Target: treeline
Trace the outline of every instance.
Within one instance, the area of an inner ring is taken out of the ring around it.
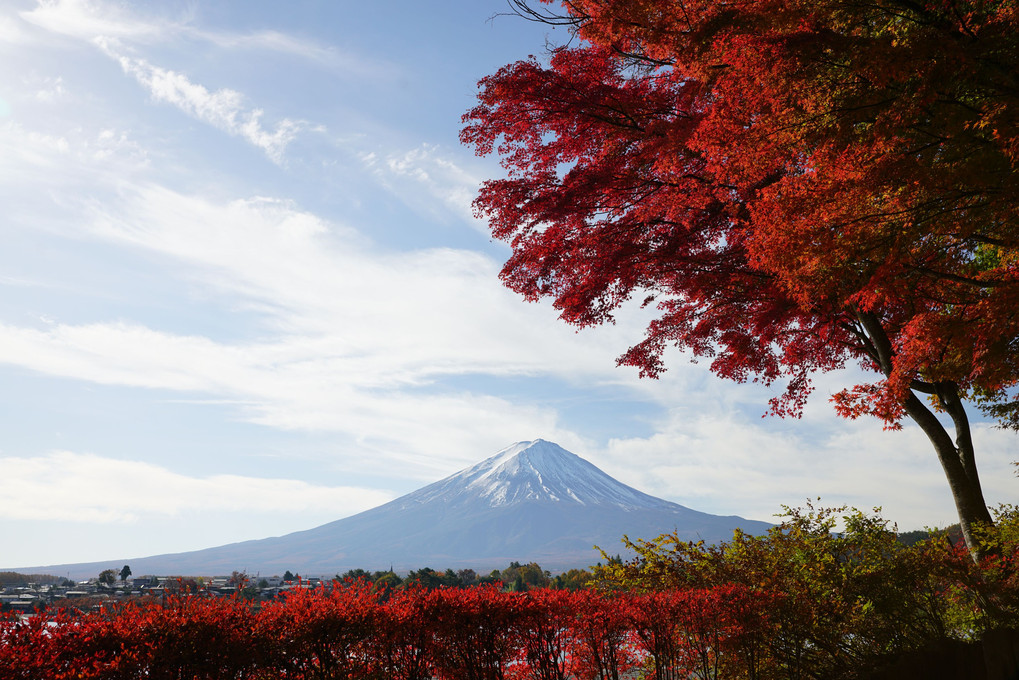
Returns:
[[[478,574],[473,568],[454,570],[450,568],[440,572],[428,567],[411,571],[403,578],[391,571],[370,572],[363,569],[353,569],[336,576],[339,581],[364,580],[372,583],[378,588],[457,588],[498,585],[511,592],[522,592],[536,588],[546,588],[575,590],[587,587],[593,576],[588,570],[574,569],[554,576],[535,562],[524,564],[513,560],[504,570],[495,569],[486,575]]]
[[[25,574],[13,571],[0,571],[0,587],[29,585],[31,583],[45,585],[69,584],[73,585],[73,582],[65,578],[48,574]]]
[[[203,678],[272,679],[607,680],[635,677],[675,680],[730,678],[752,680],[863,679],[912,654],[927,655],[1019,627],[1019,512],[1001,513],[996,527],[981,532],[985,557],[978,561],[945,534],[935,534],[908,546],[876,515],[808,508],[791,512],[780,526],[759,537],[736,533],[732,541],[714,546],[684,542],[671,535],[629,544],[638,556],[627,562],[614,559],[592,571],[592,588],[573,590],[539,587],[513,593],[493,584],[427,587],[420,579],[403,587],[390,587],[364,574],[313,589],[293,588],[281,599],[255,605],[242,599],[171,595],[164,601],[135,601],[84,613],[68,610],[0,621],[0,678],[104,679],[119,680]],[[987,677],[982,668],[964,665],[960,676],[968,680]],[[1015,672],[1019,644],[1006,650]],[[906,672],[884,677],[943,677]],[[982,652],[965,663],[984,664]]]
[[[960,524],[957,523],[940,530],[912,530],[898,533],[898,540],[908,546],[931,538],[938,535],[947,536],[950,541],[954,543],[965,541]]]

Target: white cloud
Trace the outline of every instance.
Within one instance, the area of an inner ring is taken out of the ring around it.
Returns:
[[[303,130],[323,128],[287,116],[267,125],[263,110],[249,104],[243,94],[230,88],[211,90],[180,72],[153,64],[148,60],[134,55],[130,45],[164,41],[180,37],[197,38],[222,47],[241,46],[293,53],[320,62],[336,63],[340,59],[336,51],[318,46],[312,41],[293,37],[274,31],[237,35],[205,31],[195,27],[191,15],[173,19],[164,17],[144,18],[109,3],[80,0],[40,0],[36,9],[19,13],[23,20],[50,32],[90,42],[115,61],[147,90],[154,100],[170,104],[194,118],[247,141],[263,151],[274,163],[282,164],[286,148]],[[67,94],[59,80],[55,86],[39,92],[38,97],[52,101],[55,96]],[[18,26],[10,20],[0,24],[0,33],[14,31]],[[349,67],[357,60],[347,59]]]
[[[78,40],[91,41],[99,37],[139,45],[155,44],[184,40],[199,40],[225,50],[256,50],[292,55],[337,71],[375,78],[396,72],[397,67],[376,58],[369,60],[357,58],[333,46],[323,45],[307,36],[294,36],[274,30],[262,30],[243,33],[205,29],[198,25],[195,6],[174,16],[144,16],[115,3],[98,0],[38,0],[35,9],[19,12],[20,19],[46,31]],[[0,37],[13,42],[24,42],[26,38],[22,29],[12,18],[0,17]]]
[[[846,421],[834,416],[792,421],[752,422],[735,413],[709,415],[678,408],[656,427],[656,434],[648,438],[612,439],[604,451],[595,453],[609,473],[638,488],[714,514],[737,514],[767,521],[785,505],[797,507],[818,496],[824,505],[850,504],[864,510],[881,505],[884,517],[898,523],[901,529],[944,526],[958,521],[946,479],[928,440],[917,427],[907,424],[900,432],[884,431],[876,420]],[[1015,435],[979,423],[973,429],[985,498],[990,505],[1015,500],[1018,483],[1012,467]],[[633,460],[642,461],[635,469]]]
[[[220,368],[216,373],[222,375],[222,360],[230,348],[221,348],[205,338],[166,335],[138,326],[115,323],[78,326],[55,325],[43,330],[0,325],[0,360],[17,364],[36,371],[99,383],[190,391],[206,390],[214,391],[218,379],[206,371],[212,368]],[[185,362],[189,358],[194,368],[188,368]]]
[[[153,98],[173,105],[195,118],[233,135],[241,137],[262,150],[277,164],[282,163],[286,146],[308,125],[304,122],[283,118],[271,129],[266,129],[261,122],[263,110],[247,107],[242,93],[229,89],[220,89],[213,92],[201,85],[191,82],[185,75],[153,65],[144,60],[127,56],[118,52],[110,41],[104,38],[98,38],[94,41],[106,54],[117,61],[125,73],[132,76],[149,91]]]
[[[90,191],[107,183],[113,185],[143,170],[149,163],[148,152],[132,138],[128,131],[109,127],[90,129],[79,126],[58,131],[41,131],[28,128],[14,121],[0,122],[0,144],[5,150],[0,156],[0,178],[5,189],[17,192],[21,202],[42,197],[51,204],[75,202],[75,210],[82,210],[81,194],[88,195]],[[16,206],[10,206],[5,216],[9,219],[19,212]],[[38,222],[44,222],[37,211],[33,219]]]
[[[437,392],[378,388],[377,383],[398,367],[387,367],[379,357],[344,357],[329,353],[327,343],[302,342],[241,346],[222,345],[201,337],[171,335],[124,324],[94,324],[85,326],[50,325],[42,330],[0,326],[0,360],[43,373],[97,383],[211,395],[230,401],[251,421],[278,429],[341,432],[358,440],[364,449],[376,453],[353,467],[371,468],[380,460],[402,460],[410,466],[401,472],[433,479],[471,461],[462,452],[485,452],[500,444],[520,438],[521,430],[555,436],[559,432],[554,411],[515,404],[494,397],[466,392]],[[372,375],[372,365],[378,366],[382,376]]]
[[[10,47],[19,45],[28,41],[28,39],[20,22],[9,16],[4,16],[0,15],[0,47]]]
[[[185,280],[198,301],[260,323],[245,339],[218,340],[164,319],[159,330],[138,321],[99,319],[67,324],[59,313],[47,312],[56,322],[39,328],[9,321],[0,326],[0,361],[47,374],[100,383],[188,393],[187,398],[208,398],[234,403],[244,419],[278,429],[350,433],[362,450],[377,452],[381,459],[407,462],[400,471],[426,478],[450,472],[477,455],[525,437],[566,437],[555,411],[472,391],[469,378],[550,375],[572,382],[627,380],[612,364],[623,342],[612,327],[576,336],[547,306],[527,305],[497,281],[498,262],[474,252],[441,248],[408,252],[379,251],[353,229],[297,208],[290,202],[269,198],[217,201],[138,181],[145,176],[143,151],[121,130],[77,131],[71,139],[31,132],[13,124],[0,131],[11,152],[0,158],[0,173],[11,197],[44,181],[52,196],[24,215],[8,214],[10,223],[73,241],[100,241],[135,261],[142,255],[152,275]],[[129,287],[108,291],[131,304],[149,305],[142,292]],[[68,278],[59,272],[37,271],[29,278],[42,286]],[[447,388],[445,380],[459,375],[467,379]]]
[[[35,92],[35,100],[49,104],[60,102],[68,98],[69,94],[66,88],[62,77],[47,78],[43,87]]]
[[[152,39],[162,39],[180,29],[183,24],[165,20],[157,22],[145,21],[112,4],[85,0],[38,0],[37,8],[19,13],[22,19],[51,32],[81,39],[91,39],[97,36],[105,36],[109,38]]]
[[[186,476],[149,463],[118,460],[68,451],[56,451],[36,458],[0,457],[0,518],[15,520],[58,520],[78,522],[121,523],[192,512],[322,513],[340,517],[359,512],[391,500],[392,495],[382,491],[352,487],[327,487],[289,479],[268,479],[238,475]]]
[[[58,152],[60,154],[67,154],[70,150],[70,145],[66,137],[60,136],[50,135],[43,133],[32,132],[27,135],[30,142],[46,150]]]
[[[413,208],[432,217],[445,218],[437,208],[441,205],[445,212],[463,220],[482,233],[489,233],[487,225],[473,216],[472,202],[483,179],[479,176],[472,174],[435,145],[424,144],[414,149],[393,153],[381,158],[375,152],[362,154],[361,160],[390,191]]]
[[[112,242],[152,251],[192,266],[192,276],[225,295],[237,296],[263,315],[270,329],[286,338],[286,345],[329,361],[355,379],[355,384],[379,387],[426,384],[439,375],[479,373],[506,375],[552,371],[565,377],[576,371],[610,374],[615,351],[604,348],[605,336],[618,331],[609,327],[598,333],[576,335],[557,320],[550,308],[522,304],[517,296],[502,287],[497,278],[498,263],[475,252],[440,248],[403,253],[378,251],[350,229],[298,209],[285,202],[263,198],[218,203],[151,184],[124,190],[116,206],[95,206],[91,229],[95,235]]]
[[[218,31],[199,30],[195,29],[190,34],[224,49],[261,50],[293,55],[321,65],[335,71],[373,79],[391,77],[400,71],[399,67],[374,56],[369,60],[345,52],[333,46],[325,46],[305,36],[295,36],[272,30],[264,30],[243,34]]]
[[[432,478],[508,442],[530,436],[560,437],[556,412],[462,389],[441,388],[444,378],[457,375],[509,376],[553,373],[571,380],[613,376],[612,351],[563,327],[548,310],[524,304],[498,284],[495,262],[474,253],[444,249],[406,253],[377,252],[353,232],[280,201],[261,199],[217,203],[150,185],[122,188],[122,197],[73,212],[92,216],[85,226],[93,236],[124,247],[143,249],[189,267],[190,277],[227,304],[256,310],[266,329],[262,339],[222,342],[199,335],[158,331],[137,323],[107,321],[77,325],[57,323],[39,329],[0,324],[0,360],[43,373],[93,382],[207,395],[235,403],[248,420],[279,429],[345,432],[384,459],[408,461],[409,473]]]

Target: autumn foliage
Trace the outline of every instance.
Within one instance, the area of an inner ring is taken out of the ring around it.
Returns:
[[[509,65],[480,81],[479,104],[465,115],[461,139],[482,155],[497,152],[508,174],[484,183],[474,208],[512,249],[502,280],[529,300],[550,297],[565,321],[580,326],[604,323],[629,299],[657,311],[643,338],[619,358],[652,378],[664,371],[664,352],[673,345],[707,359],[718,376],[782,385],[770,408],[777,415],[798,415],[811,391],[811,374],[858,364],[876,377],[834,394],[835,408],[846,417],[874,414],[892,428],[911,417],[929,437],[946,472],[970,549],[977,553],[974,527],[991,522],[980,488],[964,400],[972,399],[1005,425],[1019,425],[1019,172],[1019,16],[1014,3],[967,0],[874,1],[836,0],[763,0],[664,2],[636,0],[565,0],[558,15],[554,3],[513,0],[525,16],[570,26],[574,39],[542,60],[532,58]],[[951,417],[953,437],[930,407]]]
[[[686,542],[670,535],[628,544],[638,556],[626,564],[611,563],[600,570],[601,580],[625,591],[680,594],[688,598],[705,598],[701,606],[687,606],[686,611],[708,613],[703,625],[685,625],[686,652],[701,650],[702,669],[727,668],[717,677],[852,678],[904,654],[936,650],[950,640],[977,640],[993,629],[1019,629],[1019,534],[1019,513],[1013,508],[998,511],[998,527],[988,530],[981,540],[997,543],[995,549],[976,563],[962,541],[953,543],[948,533],[936,533],[912,546],[901,543],[892,527],[876,513],[810,507],[789,511],[784,521],[761,537],[736,532],[731,541],[711,546]],[[713,659],[707,650],[726,650],[722,659]],[[710,643],[714,634],[723,642]]]
[[[907,548],[877,516],[809,509],[795,512],[766,536],[735,535],[732,541],[715,546],[681,542],[669,536],[633,544],[636,557],[628,562],[612,562],[596,570],[597,588],[570,591],[541,588],[511,593],[494,586],[386,589],[365,580],[338,581],[316,588],[294,588],[279,600],[262,603],[183,592],[160,600],[130,602],[82,612],[71,609],[0,619],[0,680],[286,679],[501,680],[616,680],[639,677],[667,680],[730,678],[852,678],[899,655],[952,640],[978,639],[986,630],[1019,626],[1019,584],[1016,561],[1019,514],[1010,513],[985,540],[998,542],[996,553],[976,565],[965,549],[940,534]],[[831,532],[837,519],[845,525],[841,533]]]

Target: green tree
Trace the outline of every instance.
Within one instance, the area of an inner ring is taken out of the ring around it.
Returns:
[[[355,580],[362,578],[371,576],[370,572],[369,572],[362,568],[358,568],[354,569],[351,569],[345,572],[340,578],[340,580],[350,579]]]
[[[383,572],[378,573],[374,581],[376,590],[386,592],[398,587],[404,582],[394,571]]]
[[[461,569],[456,572],[457,581],[460,586],[468,587],[477,585],[479,582],[479,578],[475,570],[467,568],[469,569]]]
[[[426,589],[434,589],[444,585],[449,585],[445,579],[445,574],[441,574],[430,567],[425,567],[419,570],[409,572],[404,582],[408,584],[415,583]],[[455,581],[455,573],[453,577]]]
[[[100,572],[98,576],[98,582],[103,585],[110,586],[117,580],[117,571],[113,569],[107,569]]]
[[[125,564],[120,571],[120,581],[126,581],[129,576],[131,576],[132,572],[129,566]]]
[[[552,581],[550,573],[542,569],[537,563],[533,562],[524,565],[514,560],[506,569],[501,572],[501,581],[515,591],[526,590],[532,587],[547,587],[551,585]]]
[[[592,577],[591,573],[586,570],[572,569],[568,571],[557,575],[553,580],[553,587],[557,589],[574,590],[579,590],[587,587]]]

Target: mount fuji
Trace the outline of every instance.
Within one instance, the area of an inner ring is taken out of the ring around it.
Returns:
[[[514,444],[482,462],[376,508],[305,531],[190,552],[97,563],[40,567],[53,573],[72,573],[89,576],[114,563],[129,563],[134,573],[210,575],[240,570],[270,574],[290,570],[307,575],[333,575],[353,568],[410,570],[424,567],[489,569],[505,567],[510,561],[535,562],[552,571],[589,566],[599,559],[595,544],[612,553],[621,552],[620,537],[649,538],[674,531],[683,539],[715,542],[731,538],[734,529],[761,534],[771,525],[738,517],[706,514],[645,494],[612,478],[591,463],[553,443],[539,439]]]

